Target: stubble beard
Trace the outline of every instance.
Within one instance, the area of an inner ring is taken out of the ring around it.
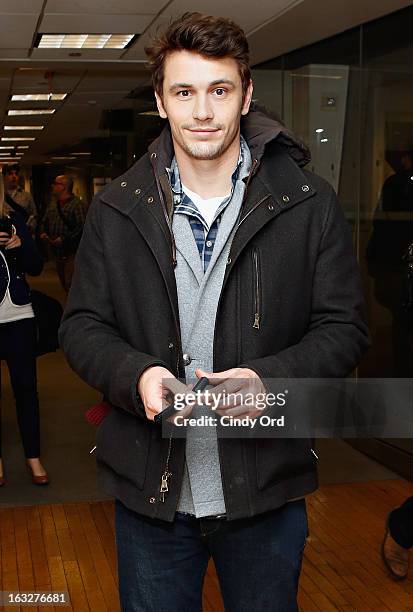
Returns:
[[[227,143],[223,142],[215,144],[209,143],[204,143],[190,144],[183,141],[182,147],[187,155],[194,159],[201,160],[213,160],[219,158],[225,151],[229,146]]]

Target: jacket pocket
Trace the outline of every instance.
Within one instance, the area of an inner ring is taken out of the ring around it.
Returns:
[[[283,480],[298,476],[306,472],[310,471],[314,468],[316,459],[311,448],[311,441],[308,439],[271,439],[265,438],[256,441],[256,472],[258,489],[261,490],[278,483]]]
[[[258,330],[260,329],[262,314],[262,298],[261,281],[260,258],[258,249],[253,246],[252,253],[253,277],[253,320],[252,327]]]
[[[113,407],[98,428],[96,438],[96,459],[107,466],[120,477],[128,479],[142,491],[144,487],[151,434],[150,429],[145,421],[122,410]]]

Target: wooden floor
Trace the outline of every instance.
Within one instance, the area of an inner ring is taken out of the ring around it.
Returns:
[[[325,486],[307,499],[311,534],[306,547],[299,596],[300,610],[304,612],[339,610],[413,612],[413,575],[403,583],[395,583],[386,574],[379,555],[385,517],[390,509],[399,504],[408,496],[413,494],[413,485],[401,480]],[[71,601],[71,609],[78,611],[115,612],[119,609],[117,585],[113,519],[113,506],[111,502],[95,502],[0,509],[0,591],[69,591]],[[223,611],[215,569],[210,564],[205,584],[204,607],[205,612],[218,612]],[[20,609],[50,612],[53,606],[29,607]],[[12,612],[20,608],[14,606],[2,608]]]

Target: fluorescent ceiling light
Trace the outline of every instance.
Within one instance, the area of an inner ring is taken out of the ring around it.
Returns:
[[[3,130],[40,130],[44,129],[44,125],[15,125],[11,126],[9,125],[5,125]]]
[[[42,93],[37,94],[13,94],[11,97],[11,101],[59,101],[65,99],[68,93],[48,93],[50,94]]]
[[[52,159],[57,160],[74,160],[77,159],[73,156],[53,156]]]
[[[306,74],[294,73],[290,73],[290,76],[294,78],[315,78],[326,79],[339,80],[343,78],[342,76],[325,75],[321,74]]]
[[[35,139],[35,137],[1,137],[1,141],[34,141]]]
[[[29,149],[29,145],[19,145],[18,144],[17,149]]]
[[[72,155],[81,156],[87,156],[91,155],[91,152],[73,152]]]
[[[8,110],[7,114],[10,116],[33,115],[53,114],[54,113],[56,109],[29,109],[25,110]]]
[[[46,48],[85,49],[124,49],[130,42],[134,38],[135,34],[42,34],[37,48]]]
[[[1,158],[0,160],[1,162],[12,161],[19,161],[20,159],[20,157],[8,157],[4,158]]]
[[[319,128],[315,130],[316,133],[320,133],[324,132],[324,129],[323,128]]]
[[[9,145],[5,146],[0,146],[0,149],[13,149],[16,147],[13,145]]]
[[[324,138],[319,141],[323,143],[325,142],[328,142],[328,139],[326,138]]]

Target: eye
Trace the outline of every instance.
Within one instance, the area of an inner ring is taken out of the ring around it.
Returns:
[[[215,94],[219,97],[223,97],[221,96],[225,95],[226,91],[224,88],[217,88],[216,90],[215,88]]]
[[[190,91],[188,90],[181,90],[177,92],[177,95],[180,97],[186,98],[190,96]]]

